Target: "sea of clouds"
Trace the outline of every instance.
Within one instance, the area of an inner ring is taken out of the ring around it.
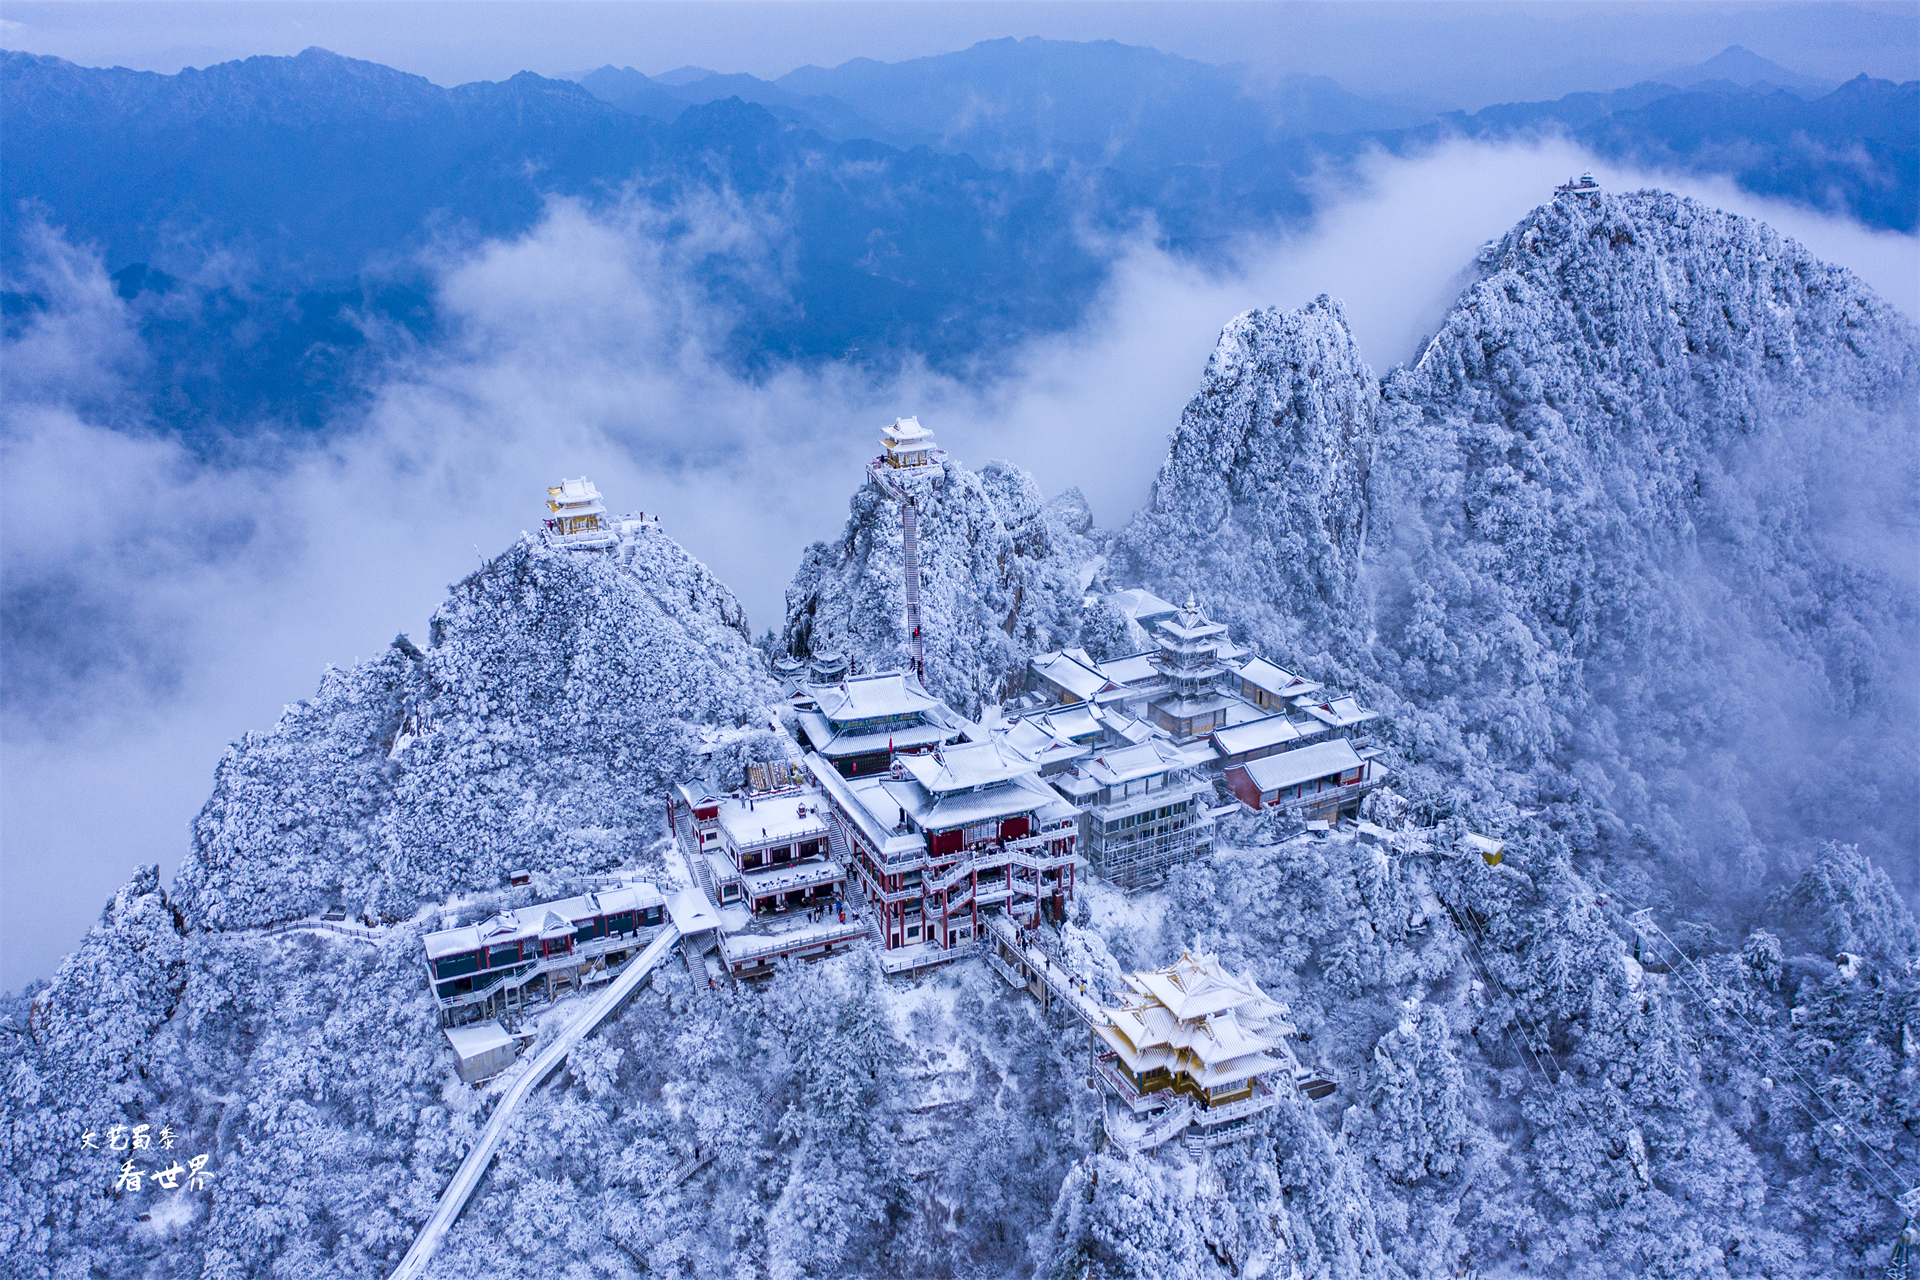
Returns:
[[[1920,317],[1918,242],[1742,194],[1726,183],[1612,170],[1564,143],[1522,147],[1451,146],[1416,161],[1380,159],[1336,192],[1311,230],[1285,238],[1249,237],[1221,262],[1180,261],[1141,241],[1116,246],[1111,281],[1076,331],[1032,342],[1005,364],[963,381],[909,365],[881,376],[841,363],[740,374],[721,359],[730,319],[696,283],[696,265],[722,257],[750,275],[768,243],[764,215],[722,206],[676,211],[672,235],[658,215],[627,207],[599,215],[559,200],[526,236],[433,260],[444,336],[426,345],[388,334],[371,399],[325,433],[293,439],[240,422],[212,460],[148,429],[133,385],[146,357],[134,322],[97,258],[48,228],[23,284],[52,304],[5,347],[0,504],[7,653],[0,786],[0,986],[48,974],[136,863],[175,867],[223,746],[310,692],[323,668],[375,655],[400,630],[419,636],[447,586],[539,522],[544,486],[563,476],[591,476],[616,511],[645,510],[740,593],[756,632],[780,625],[784,589],[806,543],[836,534],[882,423],[913,413],[967,464],[1005,457],[1031,470],[1049,494],[1078,485],[1103,527],[1118,527],[1141,502],[1222,324],[1250,306],[1298,306],[1323,291],[1340,299],[1376,372],[1411,358],[1452,299],[1476,249],[1538,205],[1565,174],[1590,167],[1609,188],[1662,185],[1771,222]]]

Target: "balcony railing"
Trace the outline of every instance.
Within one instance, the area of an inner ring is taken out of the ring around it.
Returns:
[[[1171,1105],[1175,1100],[1175,1093],[1169,1088],[1143,1092],[1117,1068],[1113,1055],[1109,1054],[1096,1059],[1096,1071],[1128,1108],[1137,1113],[1146,1113]]]
[[[455,980],[434,976],[429,962],[430,988],[442,1008],[456,1008],[480,1002],[501,991],[515,989],[545,974],[577,968],[615,951],[628,950],[638,953],[662,926],[649,926],[633,933],[579,942],[569,951],[471,975],[475,984],[471,991],[445,997],[439,996],[438,985]]]
[[[1196,1118],[1203,1127],[1209,1128],[1247,1117],[1270,1108],[1278,1102],[1279,1095],[1256,1078],[1255,1089],[1249,1097],[1225,1104],[1208,1107],[1200,1110]]]
[[[839,945],[869,937],[868,925],[862,920],[850,920],[844,924],[811,926],[786,932],[767,935],[729,934],[722,941],[727,960],[735,966],[769,956],[821,946]]]

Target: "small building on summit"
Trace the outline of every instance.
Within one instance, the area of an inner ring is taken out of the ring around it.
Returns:
[[[1211,954],[1186,954],[1164,969],[1127,974],[1128,992],[1117,1005],[1101,1009],[1109,1021],[1093,1027],[1096,1073],[1119,1107],[1112,1129],[1123,1144],[1137,1132],[1149,1147],[1186,1131],[1208,1143],[1230,1141],[1249,1128],[1253,1115],[1275,1105],[1300,1071],[1285,1038],[1293,1033],[1285,1005],[1268,997],[1249,976],[1230,974]]]
[[[966,722],[923,688],[917,679],[900,672],[847,678],[832,685],[807,685],[796,715],[806,746],[832,764],[844,777],[871,776],[886,771],[896,755],[921,752],[966,742],[971,738]]]
[[[600,549],[612,547],[618,540],[616,531],[607,524],[605,506],[597,489],[589,479],[582,477],[577,479],[563,479],[559,484],[547,488],[548,515],[543,523],[549,540],[557,545],[583,549]]]
[[[884,448],[876,463],[894,469],[916,468],[935,464],[944,459],[945,453],[936,446],[933,433],[918,422],[917,417],[903,417],[883,428],[879,442]]]

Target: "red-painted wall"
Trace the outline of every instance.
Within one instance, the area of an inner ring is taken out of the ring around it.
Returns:
[[[1234,767],[1225,771],[1225,777],[1229,790],[1240,800],[1252,809],[1259,810],[1262,806],[1259,790],[1250,778],[1245,767]]]

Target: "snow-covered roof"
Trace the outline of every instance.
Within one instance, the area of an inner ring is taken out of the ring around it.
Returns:
[[[1108,719],[1108,715],[1089,704],[1081,703],[1047,711],[1039,718],[1051,732],[1063,738],[1077,742],[1095,737],[1101,732]]]
[[[723,798],[719,793],[702,782],[696,785],[685,783],[673,783],[673,790],[690,809],[712,808],[718,806]]]
[[[882,783],[885,790],[905,809],[916,824],[926,830],[941,831],[1030,814],[1043,823],[1054,819],[1047,816],[1051,806],[1058,806],[1055,815],[1076,813],[1052,788],[1030,773],[1012,777],[1003,784],[976,791],[965,791],[934,797],[910,782]]]
[[[1348,727],[1378,718],[1378,713],[1360,707],[1353,697],[1341,697],[1327,701],[1315,701],[1296,699],[1295,704],[1301,711],[1335,728]]]
[[[1132,973],[1125,979],[1136,995],[1116,1006],[1104,1008],[1110,1024],[1095,1029],[1137,1072],[1160,1067],[1185,1074],[1207,1087],[1237,1082],[1284,1065],[1273,1053],[1292,1030],[1286,1019],[1287,1007],[1267,996],[1249,976],[1229,973],[1212,954],[1186,954],[1164,969]]]
[[[1144,721],[1128,717],[1109,710],[1105,713],[1104,721],[1108,730],[1121,739],[1130,743],[1138,744],[1156,736],[1156,730]]]
[[[1079,660],[1067,652],[1053,652],[1037,656],[1031,660],[1032,669],[1048,682],[1080,699],[1087,699],[1110,687],[1109,678],[1094,666]]]
[[[940,723],[922,722],[877,729],[868,732],[854,731],[835,732],[832,725],[824,715],[813,711],[799,711],[796,717],[811,746],[830,757],[871,754],[887,749],[890,743],[896,749],[905,750],[936,745],[965,734],[963,730]]]
[[[946,747],[927,754],[901,757],[899,762],[916,782],[931,794],[939,796],[990,786],[1033,771],[1034,763],[1005,748],[1001,739],[991,738],[987,741]]]
[[[652,883],[639,882],[512,910],[503,910],[478,923],[429,933],[422,940],[429,960],[474,951],[483,946],[501,946],[511,941],[535,939],[555,927],[549,921],[557,919],[569,931],[586,920],[661,905],[666,901]]]
[[[1191,597],[1173,616],[1157,621],[1154,628],[1164,637],[1183,647],[1216,638],[1224,639],[1228,630],[1226,624],[1212,622],[1198,609]]]
[[[1215,730],[1211,739],[1222,755],[1231,757],[1297,740],[1302,732],[1284,715],[1274,715],[1236,726]]]
[[[1156,738],[1136,745],[1100,751],[1078,771],[1103,786],[1112,786],[1144,778],[1158,776],[1188,764],[1186,757],[1166,740]]]
[[[1136,971],[1128,977],[1129,984],[1150,994],[1177,1020],[1187,1020],[1234,1008],[1243,1018],[1261,1021],[1285,1017],[1287,1006],[1268,997],[1249,974],[1233,974],[1222,965],[1215,953],[1187,953],[1174,963],[1157,970]]]
[[[686,886],[677,891],[667,902],[667,910],[673,923],[682,935],[690,935],[720,926],[721,922],[717,912],[701,890],[692,886]]]
[[[867,720],[945,712],[944,704],[921,688],[917,682],[901,672],[847,678],[833,685],[806,685],[807,693],[813,697],[821,713],[837,726]]]
[[[1177,606],[1143,589],[1136,588],[1115,592],[1104,597],[1104,601],[1130,620],[1145,625],[1161,618],[1171,616],[1179,610]]]
[[[720,804],[719,823],[735,848],[750,848],[772,844],[785,844],[801,840],[824,839],[828,831],[820,812],[820,797],[816,792],[794,791],[782,795],[746,798],[728,798]]]
[[[605,509],[597,489],[585,476],[577,479],[563,479],[559,485],[547,487],[549,509],[568,515],[604,514]]]
[[[893,447],[932,448],[935,433],[918,423],[917,416],[900,417],[893,423],[881,428],[882,435],[881,443]]]
[[[1461,842],[1484,857],[1489,858],[1503,853],[1503,843],[1492,838],[1473,833],[1467,833],[1461,837]]]
[[[1001,736],[1006,746],[1036,767],[1052,766],[1059,762],[1082,758],[1093,749],[1079,743],[1053,729],[1044,718],[1029,718],[1010,725]]]
[[[1115,685],[1126,686],[1143,684],[1158,679],[1161,674],[1151,659],[1155,656],[1153,652],[1142,652],[1109,661],[1099,665],[1100,674]]]
[[[1079,804],[1087,804],[1093,801],[1099,789],[1098,784],[1091,778],[1077,771],[1071,771],[1057,775],[1050,780],[1053,786],[1064,795]]]
[[[1240,766],[1261,793],[1269,792],[1360,768],[1362,763],[1347,739],[1334,739],[1255,760]]]
[[[515,1039],[495,1020],[470,1025],[446,1028],[444,1032],[458,1057],[464,1061],[513,1044]]]
[[[1321,688],[1321,684],[1290,673],[1264,658],[1256,657],[1243,664],[1237,671],[1241,680],[1257,688],[1278,696],[1292,697],[1311,693]]]
[[[1228,708],[1238,701],[1232,697],[1212,690],[1206,690],[1197,696],[1187,697],[1177,696],[1158,699],[1151,704],[1155,710],[1177,719],[1187,719]]]
[[[910,857],[927,849],[924,836],[900,826],[905,807],[884,789],[888,778],[877,776],[856,780],[845,779],[827,759],[815,752],[807,757],[806,763],[824,792],[832,796],[838,809],[857,825],[868,841],[886,858]]]

